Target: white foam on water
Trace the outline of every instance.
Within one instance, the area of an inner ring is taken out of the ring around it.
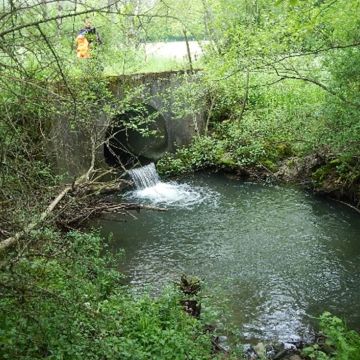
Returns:
[[[142,189],[131,191],[125,194],[125,198],[132,200],[143,201],[158,205],[162,205],[186,207],[201,203],[207,199],[210,195],[203,188],[191,186],[187,184],[181,184],[174,182],[163,183],[165,182],[158,182],[156,185]]]
[[[184,183],[183,184],[175,182],[161,182],[161,181],[156,171],[155,165],[152,163],[141,168],[134,169],[129,171],[129,174],[133,180],[136,187],[136,190],[125,193],[124,197],[129,200],[139,202],[143,202],[158,205],[174,207],[190,207],[194,205],[202,203],[209,199],[216,200],[218,194],[215,193],[204,187],[194,186]]]

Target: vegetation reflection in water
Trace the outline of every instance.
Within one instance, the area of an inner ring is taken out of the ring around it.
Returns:
[[[203,194],[202,201],[183,207],[180,202],[171,203],[167,212],[144,211],[136,215],[137,219],[128,219],[126,225],[110,218],[101,220],[103,234],[113,233],[111,245],[114,249],[124,248],[126,255],[120,267],[129,277],[129,281],[137,288],[151,287],[156,291],[170,281],[178,279],[183,272],[197,275],[205,280],[206,290],[213,304],[225,310],[227,319],[238,328],[245,338],[251,339],[255,338],[288,340],[292,335],[310,334],[310,318],[327,310],[344,317],[352,327],[360,329],[360,270],[358,266],[360,258],[360,225],[358,214],[337,203],[317,198],[294,188],[239,182],[220,175],[201,174],[185,179],[186,184],[179,187]],[[132,192],[127,197],[139,196],[139,192]]]

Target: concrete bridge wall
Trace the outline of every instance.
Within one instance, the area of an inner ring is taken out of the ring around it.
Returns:
[[[145,139],[146,146],[141,149],[136,145],[130,148],[132,152],[150,160],[157,160],[167,152],[173,152],[177,147],[189,144],[194,136],[203,131],[205,122],[204,110],[195,112],[191,110],[191,98],[184,97],[180,99],[175,95],[182,85],[196,81],[196,77],[183,71],[173,71],[158,73],[138,74],[127,76],[112,77],[108,79],[109,88],[112,94],[121,101],[130,95],[132,102],[144,105],[159,113],[157,122],[164,137],[159,141],[157,137]],[[107,152],[102,143],[109,134],[112,125],[116,124],[117,118],[99,110],[91,120],[92,126],[85,131],[73,131],[67,119],[58,119],[56,126],[56,133],[55,144],[58,166],[62,172],[67,171],[71,176],[81,174],[88,169],[91,163],[91,150],[95,145],[95,161],[97,167],[105,167],[109,166],[106,156]],[[129,114],[120,114],[124,122]],[[96,139],[96,144],[92,143],[91,138]]]

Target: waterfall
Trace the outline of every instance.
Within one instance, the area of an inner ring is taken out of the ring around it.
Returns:
[[[128,172],[136,187],[136,189],[125,194],[125,198],[132,201],[149,203],[154,204],[159,204],[163,206],[167,206],[188,207],[200,203],[210,195],[205,190],[198,187],[194,187],[188,184],[180,184],[174,181],[168,182],[162,182],[156,170],[154,163],[152,163],[143,167],[130,170]]]
[[[154,162],[150,164],[143,167],[131,170],[128,172],[135,185],[138,190],[140,190],[155,186],[159,183],[160,183],[160,179],[155,167],[155,166]]]

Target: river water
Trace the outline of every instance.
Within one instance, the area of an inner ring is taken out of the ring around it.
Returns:
[[[219,311],[218,320],[232,325],[246,340],[288,340],[295,336],[307,337],[312,331],[312,317],[317,316],[326,310],[344,318],[351,327],[360,330],[360,215],[348,207],[332,201],[319,198],[295,188],[245,182],[241,182],[219,174],[196,174],[176,183],[158,183],[155,188],[130,192],[125,195],[126,199],[168,208],[168,212],[146,211],[135,213],[136,218],[127,217],[125,223],[123,217],[113,215],[96,221],[105,237],[112,233],[110,244],[112,249],[125,249],[125,255],[119,266],[135,289],[157,292],[172,280],[178,280],[183,273],[196,275],[204,279],[204,292],[207,297],[206,302]]]

